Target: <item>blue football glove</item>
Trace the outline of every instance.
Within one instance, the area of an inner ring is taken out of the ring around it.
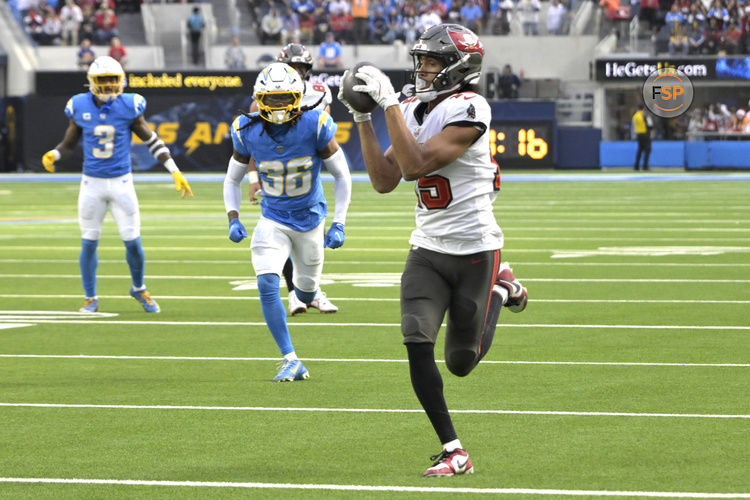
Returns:
[[[238,243],[247,237],[247,233],[245,228],[239,219],[232,219],[229,224],[229,238],[232,242]]]
[[[344,243],[345,240],[344,225],[335,221],[331,226],[326,234],[324,242],[324,247],[328,247],[334,249],[341,247]]]

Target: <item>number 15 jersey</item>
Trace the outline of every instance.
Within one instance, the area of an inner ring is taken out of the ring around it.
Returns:
[[[462,92],[451,96],[440,102],[429,114],[424,114],[427,106],[414,97],[400,103],[407,127],[419,144],[423,144],[449,126],[474,127],[482,132],[476,141],[454,161],[443,167],[418,179],[415,186],[417,201],[415,209],[417,227],[411,235],[410,244],[445,254],[464,255],[503,248],[503,234],[494,217],[493,206],[499,187],[499,173],[490,156],[489,135],[491,109],[484,97],[472,92]]]
[[[84,161],[83,166],[83,174],[100,178],[112,178],[131,173],[131,125],[136,118],[143,114],[146,108],[146,99],[140,95],[133,93],[122,93],[107,106],[98,106],[92,93],[83,93],[73,96],[67,103],[65,112],[82,130],[82,141]]]

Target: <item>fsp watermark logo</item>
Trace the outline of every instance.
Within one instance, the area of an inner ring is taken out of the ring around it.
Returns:
[[[643,98],[646,106],[653,114],[665,118],[673,118],[681,115],[688,110],[693,100],[694,92],[692,83],[683,72],[674,68],[660,68],[649,75],[643,87]]]

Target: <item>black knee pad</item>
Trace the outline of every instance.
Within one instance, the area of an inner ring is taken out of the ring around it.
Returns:
[[[401,328],[404,339],[404,343],[420,343],[429,342],[434,343],[435,339],[431,338],[422,326],[419,317],[411,314],[404,314],[401,319]]]
[[[446,365],[449,371],[456,376],[463,377],[469,374],[477,364],[477,355],[474,351],[467,349],[460,349],[447,353],[446,354]]]

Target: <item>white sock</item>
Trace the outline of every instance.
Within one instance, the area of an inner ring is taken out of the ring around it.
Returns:
[[[457,449],[462,448],[460,441],[456,439],[444,444],[443,445],[443,449],[448,452],[451,452]]]
[[[508,302],[509,294],[508,289],[503,286],[499,285],[495,285],[494,290],[492,290],[496,292],[500,295],[503,305]]]
[[[286,361],[290,361],[290,362],[298,359],[296,354],[293,350],[292,352],[285,355],[284,354],[284,358]]]
[[[133,286],[132,289],[137,292],[141,292],[146,290],[146,286],[145,284],[138,288],[137,288]]]

